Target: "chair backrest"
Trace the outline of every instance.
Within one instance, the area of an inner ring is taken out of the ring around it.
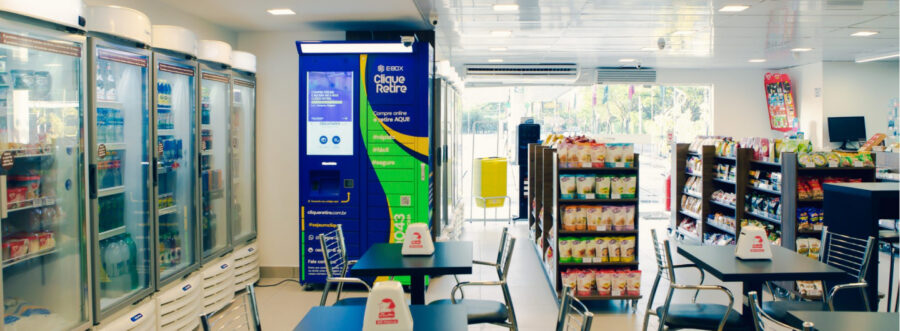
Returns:
[[[507,236],[504,231],[504,239],[501,243],[501,249],[504,249],[499,253],[498,264],[498,277],[501,281],[505,281],[508,275],[508,272],[513,252],[515,246],[516,238]]]
[[[651,236],[654,254],[656,259],[658,271],[660,273],[671,282],[675,283],[675,277],[674,270],[670,267],[672,264],[667,240],[660,241],[656,229],[651,229]]]
[[[788,330],[795,331],[797,329],[787,324],[781,322],[771,317],[762,310],[759,304],[759,298],[756,291],[752,291],[748,293],[748,300],[750,304],[753,317],[753,326],[756,331],[779,330]],[[814,326],[812,322],[804,322],[802,331],[807,331],[812,330],[813,326]]]
[[[501,235],[499,243],[496,264],[499,265],[503,262],[502,261],[506,247],[505,246],[507,242],[508,234],[508,228],[504,227],[501,232]]]
[[[842,270],[854,277],[857,282],[865,282],[866,273],[868,268],[869,259],[874,250],[875,244],[875,238],[870,236],[866,240],[828,231],[828,227],[824,227],[822,237],[822,248],[823,252],[819,255],[822,262]]]
[[[251,283],[245,290],[235,296],[231,303],[221,309],[210,314],[201,316],[201,326],[204,331],[235,330],[261,331],[261,328],[255,292]]]
[[[556,331],[586,331],[590,330],[593,318],[593,315],[582,302],[573,296],[573,288],[564,285],[560,292],[560,309],[558,317]]]
[[[338,224],[336,229],[319,235],[318,238],[319,240],[323,258],[326,268],[327,277],[331,278],[338,277],[345,277],[348,265],[347,260],[346,246],[342,230],[342,226]]]

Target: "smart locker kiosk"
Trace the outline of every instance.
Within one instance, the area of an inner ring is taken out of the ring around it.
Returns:
[[[374,243],[401,242],[407,225],[416,222],[431,223],[432,179],[430,149],[432,49],[428,43],[417,42],[408,47],[400,43],[318,42],[297,42],[299,57],[300,134],[299,139],[300,254],[301,282],[305,284],[324,282],[326,273],[317,235],[334,230],[340,224],[344,233],[349,258],[354,261]]]

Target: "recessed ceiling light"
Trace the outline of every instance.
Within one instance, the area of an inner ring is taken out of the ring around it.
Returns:
[[[794,52],[808,52],[812,50],[812,48],[808,48],[803,47],[799,48],[792,48],[791,51]]]
[[[494,5],[493,6],[493,10],[496,11],[518,11],[520,5],[516,4],[496,4]]]
[[[620,61],[618,62],[628,63],[635,62],[636,60],[632,58],[623,58],[618,60]]]
[[[745,5],[726,5],[719,9],[719,12],[740,12],[745,10],[749,8],[751,6]]]
[[[755,59],[749,59],[748,62],[753,63],[759,63],[766,62],[766,59],[762,59],[759,58]]]
[[[511,36],[512,32],[509,30],[492,30],[491,33],[492,36],[497,37],[506,37]]]
[[[507,51],[507,48],[505,47],[492,47],[488,49],[493,52],[502,52]]]
[[[489,59],[488,62],[491,63],[502,63],[503,61],[503,59]]]
[[[900,53],[893,51],[889,53],[874,54],[862,55],[856,57],[855,60],[856,63],[862,63],[883,60],[898,57],[900,57]]]
[[[672,35],[680,36],[687,35],[691,35],[695,33],[697,31],[691,30],[680,30],[672,33]]]
[[[852,33],[851,36],[858,37],[866,37],[875,35],[879,33],[880,32],[874,31],[857,31],[859,32]]]
[[[278,8],[274,9],[270,9],[266,11],[270,14],[278,16],[283,15],[295,15],[296,13],[292,10],[288,8]]]

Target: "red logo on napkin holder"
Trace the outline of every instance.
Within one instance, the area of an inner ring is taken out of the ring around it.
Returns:
[[[384,298],[379,307],[378,319],[376,321],[376,325],[391,324],[397,324],[400,322],[396,319],[396,315],[394,310],[396,306],[393,300],[389,298]]]
[[[423,248],[422,239],[421,241],[422,235],[418,232],[414,232],[413,235],[415,237],[410,244],[410,248]]]
[[[754,241],[752,244],[750,251],[753,252],[762,252],[764,251],[763,242],[763,238],[758,235],[754,237]]]

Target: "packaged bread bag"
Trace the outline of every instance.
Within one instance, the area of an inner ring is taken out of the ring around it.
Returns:
[[[603,206],[590,206],[588,210],[587,217],[587,229],[590,231],[605,231],[605,228],[603,228],[601,220],[602,220],[602,216]]]
[[[578,206],[574,226],[575,231],[586,231],[587,211],[589,206]]]
[[[633,262],[635,259],[635,237],[623,237],[619,239],[620,255],[620,262]]]
[[[575,227],[576,219],[579,215],[578,214],[578,206],[571,205],[565,206],[563,216],[563,225],[562,227],[564,231],[575,231]]]
[[[621,198],[626,199],[631,199],[635,198],[636,194],[637,184],[637,177],[633,175],[629,175],[622,178],[622,189]]]
[[[584,258],[586,254],[587,246],[585,240],[577,239],[573,239],[572,250],[572,262],[576,263],[580,263],[584,262]]]
[[[592,288],[594,288],[595,281],[594,276],[594,272],[591,270],[581,270],[578,274],[577,284],[576,291],[576,295],[581,296],[590,296]]]
[[[610,199],[619,199],[623,198],[624,190],[624,182],[623,177],[611,177],[610,186]]]
[[[559,256],[560,262],[565,263],[572,262],[572,249],[573,251],[572,242],[572,238],[562,237],[559,241]]]
[[[635,206],[624,206],[624,223],[623,230],[635,230]]]
[[[591,148],[589,144],[585,143],[580,143],[577,145],[578,167],[583,167],[588,168],[592,167],[592,161]]]
[[[595,176],[591,175],[577,175],[576,180],[576,186],[577,198],[582,199],[595,199],[594,193],[595,183]]]
[[[607,238],[609,257],[609,262],[621,262],[620,253],[620,247],[618,238],[614,237]]]
[[[604,167],[607,153],[607,148],[605,144],[600,143],[596,143],[591,145],[592,167],[596,168],[600,168]]]
[[[595,238],[582,238],[585,242],[586,248],[586,254],[582,261],[589,263],[594,262],[597,255],[597,247],[596,243]]]
[[[610,194],[611,176],[597,176],[595,179],[595,188],[594,192],[597,199],[610,199]]]
[[[610,209],[612,209],[612,215],[613,227],[612,225],[613,230],[620,231],[626,230],[625,227],[625,211],[623,206],[614,206]]]
[[[594,241],[597,254],[596,258],[597,258],[599,262],[609,262],[609,242],[608,238],[598,237]]]
[[[626,295],[628,278],[628,272],[615,272],[613,277],[611,295],[614,296],[622,296]]]
[[[575,270],[566,270],[561,273],[562,283],[564,285],[568,286],[574,290],[577,286],[577,271]]]
[[[605,162],[605,167],[616,167],[617,162],[621,162],[622,158],[621,151],[622,147],[618,144],[607,144],[607,156]]]
[[[595,280],[597,287],[598,295],[603,296],[607,296],[611,295],[612,285],[612,280],[614,273],[608,270],[601,270],[595,273]]]
[[[626,143],[622,144],[622,148],[620,153],[622,154],[622,161],[625,167],[634,167],[634,145],[631,143]]]
[[[628,274],[627,286],[626,295],[631,296],[640,296],[641,270],[630,270]]]

